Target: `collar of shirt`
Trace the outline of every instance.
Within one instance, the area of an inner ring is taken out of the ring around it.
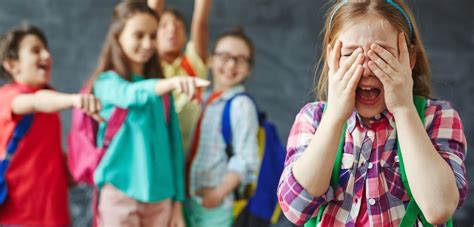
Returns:
[[[212,103],[217,103],[222,101],[226,101],[228,100],[237,94],[244,92],[245,92],[245,89],[243,85],[237,85],[226,91],[215,101]],[[208,91],[205,95],[203,100],[207,100],[213,92],[212,91]]]
[[[384,110],[383,112],[374,116],[369,119],[370,124],[387,121],[389,122],[389,128],[391,131],[391,129],[395,128],[395,120],[393,116],[388,110]],[[350,133],[352,133],[358,124],[360,128],[368,129],[368,127],[363,123],[362,117],[358,112],[354,111],[351,116],[348,120],[348,124],[347,129]]]

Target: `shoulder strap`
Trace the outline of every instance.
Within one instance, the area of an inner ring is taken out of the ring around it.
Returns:
[[[15,128],[12,136],[7,144],[4,160],[3,158],[0,169],[0,174],[2,175],[4,174],[13,155],[16,151],[18,147],[19,143],[24,137],[29,130],[32,124],[33,120],[33,113],[29,113],[31,114],[24,115]]]
[[[189,62],[189,61],[185,55],[182,56],[181,66],[187,73],[188,75],[192,77],[196,77],[197,75]]]
[[[231,104],[234,99],[239,96],[246,96],[250,98],[254,104],[257,109],[257,113],[259,113],[258,108],[255,101],[254,100],[248,93],[243,92],[235,95],[228,100],[226,101],[223,112],[221,129],[224,141],[226,145],[226,153],[229,159],[234,155],[233,149],[232,146],[232,130],[230,117],[231,113]]]
[[[417,218],[419,217],[423,225],[429,227],[433,226],[428,222],[421,211],[416,202],[413,198],[409,184],[407,178],[404,166],[404,163],[399,142],[397,140],[397,154],[399,158],[400,164],[400,171],[401,177],[404,187],[408,194],[410,200],[407,206],[405,214],[401,221],[400,226],[405,227],[413,226],[416,222]],[[414,102],[417,112],[422,123],[424,124],[425,114],[425,110],[427,101],[425,97],[419,96],[414,96]],[[446,226],[451,227],[453,226],[452,217],[447,221]]]

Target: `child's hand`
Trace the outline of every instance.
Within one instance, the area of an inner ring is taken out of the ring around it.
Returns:
[[[405,39],[404,33],[400,33],[398,36],[398,42],[399,56],[395,56],[379,45],[375,44],[371,44],[371,50],[367,53],[370,59],[368,65],[377,78],[381,81],[384,87],[385,102],[388,110],[394,114],[402,110],[409,108],[414,108],[413,99],[413,86],[412,69],[410,65],[410,58],[407,45]]]
[[[182,213],[182,206],[180,202],[174,202],[172,209],[172,215],[168,226],[171,227],[185,227],[185,224],[184,219]]]
[[[220,205],[223,201],[225,197],[225,195],[216,187],[214,188],[204,188],[196,192],[196,195],[200,196],[202,199],[202,206],[209,209],[210,208],[214,208]]]
[[[95,97],[94,95],[90,94],[78,94],[76,95],[75,96],[74,107],[82,109],[84,112],[98,122],[101,122],[106,121],[99,115],[99,111],[102,109],[101,108],[100,100]]]
[[[328,100],[327,109],[328,115],[334,117],[338,121],[344,121],[349,118],[355,106],[355,99],[356,89],[362,75],[363,70],[362,65],[364,58],[361,48],[357,48],[340,66],[339,63],[341,55],[342,42],[337,40],[333,49],[329,44],[327,50],[328,65],[329,69],[328,74]]]
[[[191,100],[192,100],[197,98],[198,90],[199,89],[203,87],[206,87],[210,85],[210,81],[199,78],[186,76],[178,76],[170,79],[171,80],[173,89],[179,92],[179,93],[183,93]]]

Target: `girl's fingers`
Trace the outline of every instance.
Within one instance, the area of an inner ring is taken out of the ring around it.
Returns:
[[[390,77],[393,75],[395,75],[395,72],[393,68],[378,55],[372,50],[370,50],[368,54],[370,60],[378,66],[377,68],[383,71],[386,75]]]
[[[369,67],[375,75],[382,83],[384,87],[388,85],[392,80],[385,72],[380,69],[378,65],[376,65],[373,61],[369,61],[368,64]]]
[[[363,73],[363,68],[360,64],[356,66],[355,71],[351,77],[350,77],[348,82],[346,88],[351,91],[355,91],[356,87],[357,89],[357,85],[358,85]]]
[[[405,37],[405,33],[401,32],[398,37],[398,41],[399,55],[399,62],[403,65],[410,65],[410,60],[408,48]]]
[[[378,56],[380,58],[390,66],[394,71],[398,71],[399,67],[399,62],[397,58],[391,53],[381,46],[375,43],[371,45],[371,51],[369,51],[369,57],[374,57]]]
[[[100,100],[97,98],[96,97],[96,102],[97,112],[100,112],[98,111],[102,110],[102,108]]]
[[[99,122],[103,122],[106,120],[104,119],[97,113],[94,114],[90,115],[95,121]]]
[[[338,70],[339,66],[340,52],[342,44],[342,42],[338,40],[337,40],[334,45],[334,47],[333,48],[330,44],[328,47],[328,61],[329,69],[335,72]]]
[[[338,74],[339,74],[341,78],[339,79],[343,79],[344,77],[344,76],[353,64],[355,63],[359,56],[362,52],[361,48],[357,48],[342,65],[339,69]]]
[[[88,110],[92,113],[96,113],[97,111],[95,99],[96,98],[92,95],[88,95],[87,99],[88,97],[88,100],[90,109]]]
[[[193,99],[193,98],[195,94],[196,86],[194,80],[191,78],[190,78],[185,81],[187,81],[187,85],[189,89],[189,93],[188,98],[189,100]]]
[[[196,87],[206,87],[210,85],[210,81],[200,78],[194,77],[196,78],[192,78]]]
[[[345,85],[347,85],[348,81],[355,75],[353,75],[356,70],[358,66],[362,64],[364,59],[364,55],[361,53],[359,53],[356,59],[348,70],[344,75],[342,79],[342,83]]]

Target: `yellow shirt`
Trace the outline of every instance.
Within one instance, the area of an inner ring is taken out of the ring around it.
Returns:
[[[173,92],[175,107],[176,111],[178,114],[179,123],[181,131],[185,156],[187,154],[190,148],[194,131],[201,109],[199,103],[189,102],[187,99],[186,95],[175,92]],[[193,69],[197,77],[207,79],[208,73],[208,69],[206,64],[198,54],[191,40],[186,47],[184,55]],[[181,66],[183,57],[179,57],[171,64],[161,60],[161,63],[164,73],[165,78],[170,78],[176,76],[188,75],[187,71]]]

